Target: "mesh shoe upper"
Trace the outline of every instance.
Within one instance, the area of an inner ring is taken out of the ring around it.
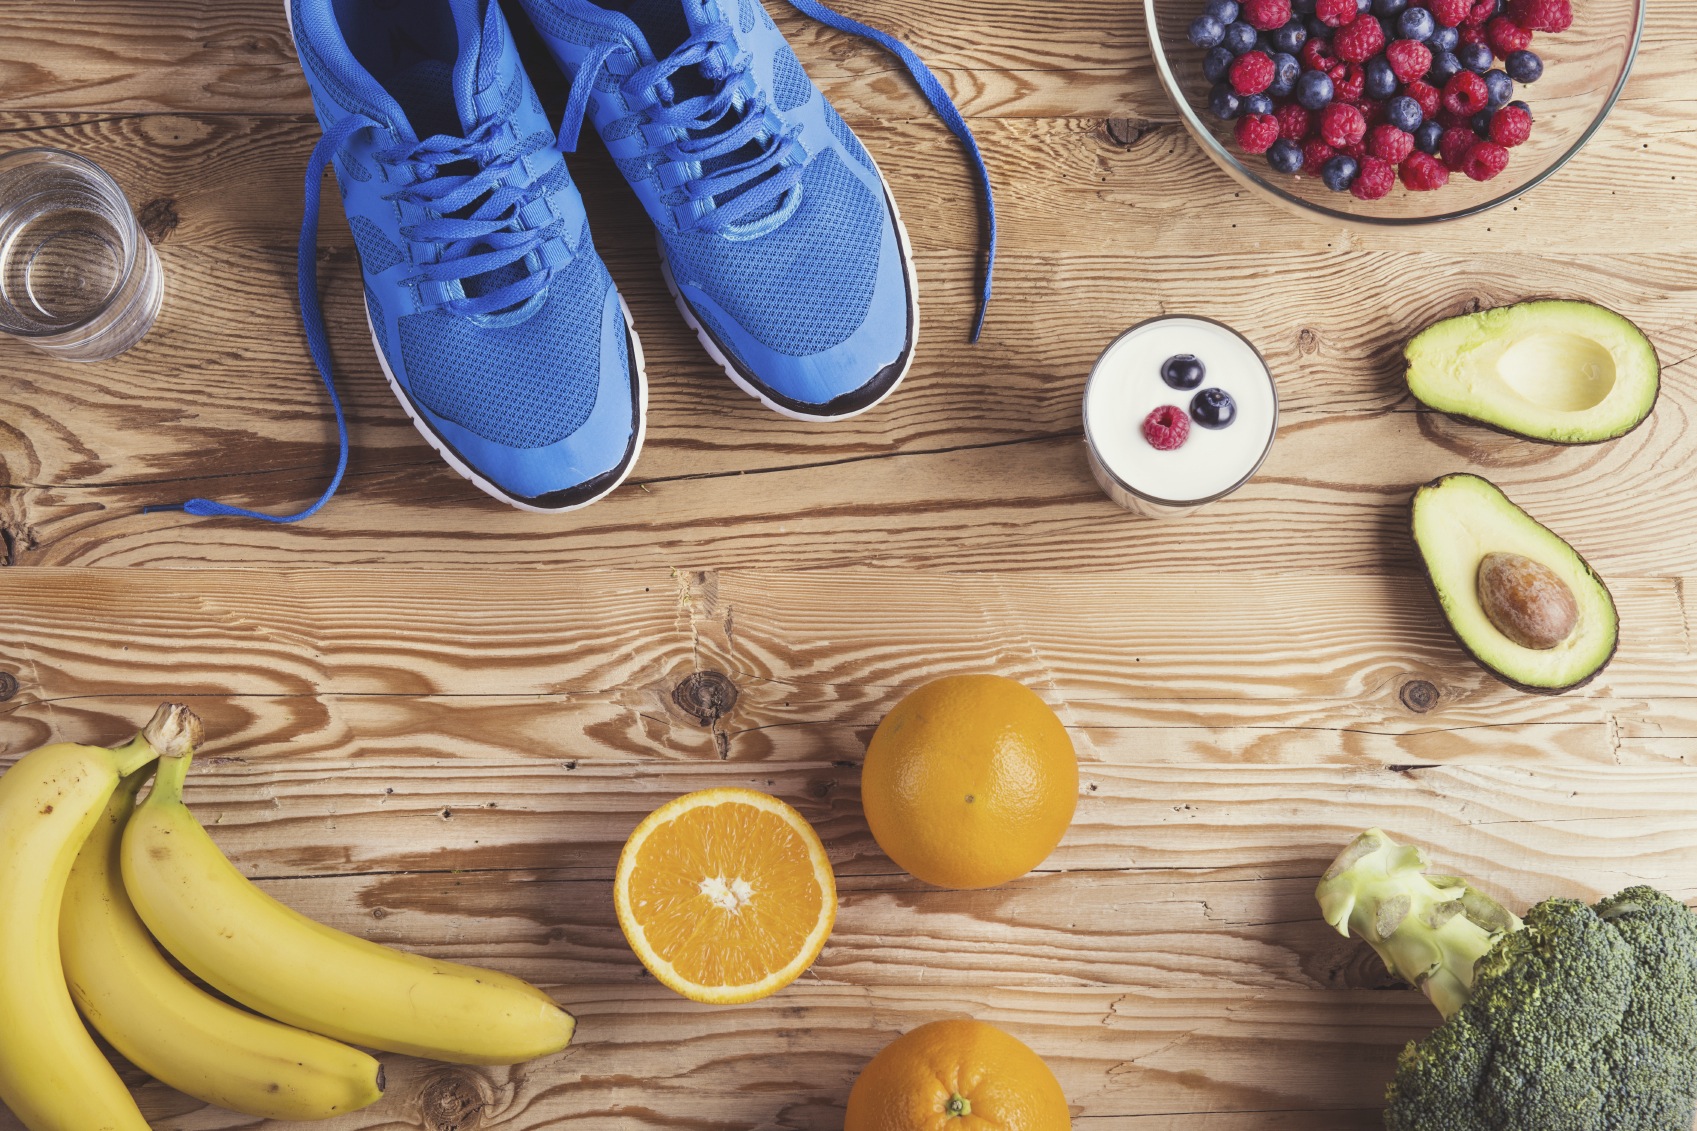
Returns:
[[[881,397],[905,370],[918,328],[911,270],[884,182],[863,147],[816,88],[757,0],[523,0],[534,23],[587,99],[585,109],[655,223],[680,296],[742,378],[769,400],[803,415],[847,415]]]
[[[291,0],[291,20],[318,114],[327,131],[363,118],[333,158],[364,274],[367,308],[384,362],[417,418],[450,457],[510,501],[552,510],[574,505],[629,468],[640,436],[642,390],[616,289],[589,237],[583,206],[497,6],[487,0],[439,0],[398,6],[361,0]]]

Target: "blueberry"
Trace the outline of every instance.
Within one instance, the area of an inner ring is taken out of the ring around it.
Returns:
[[[1201,385],[1206,375],[1206,367],[1196,356],[1189,354],[1179,354],[1166,360],[1161,369],[1162,380],[1171,388],[1183,390],[1195,389]]]
[[[1316,16],[1309,15],[1304,18],[1305,27],[1310,39],[1330,40],[1333,30]]]
[[[1227,25],[1223,42],[1235,55],[1243,55],[1254,49],[1256,44],[1258,33],[1250,24],[1239,21]]]
[[[1294,55],[1301,49],[1309,36],[1301,20],[1293,17],[1290,21],[1272,33],[1270,37],[1273,47],[1279,52]]]
[[[1356,0],[1356,5],[1358,14],[1365,14],[1371,11],[1373,0]]]
[[[1203,72],[1209,83],[1218,83],[1226,78],[1231,64],[1236,58],[1229,49],[1223,46],[1218,46],[1209,51],[1204,60]]]
[[[1275,108],[1272,98],[1265,93],[1260,93],[1254,95],[1244,96],[1241,101],[1241,112],[1245,114],[1264,115],[1269,115],[1273,113]]]
[[[1222,121],[1231,121],[1237,118],[1242,111],[1242,101],[1239,95],[1226,83],[1215,84],[1211,91],[1209,105],[1213,114]]]
[[[1267,151],[1267,159],[1270,166],[1278,172],[1290,174],[1298,172],[1304,165],[1304,156],[1302,146],[1298,143],[1282,137]]]
[[[1204,13],[1211,16],[1220,21],[1223,25],[1227,25],[1238,20],[1240,11],[1238,3],[1234,0],[1208,0],[1203,9]]]
[[[1488,93],[1488,108],[1494,111],[1506,105],[1514,94],[1514,82],[1503,70],[1490,70],[1484,76]]]
[[[1399,82],[1390,65],[1382,54],[1368,60],[1365,65],[1365,75],[1364,90],[1367,97],[1383,101],[1395,94],[1399,87]]]
[[[1316,10],[1317,4],[1317,0],[1292,0],[1292,4],[1293,12],[1299,16],[1308,16],[1313,14]]]
[[[1328,189],[1337,192],[1347,191],[1360,171],[1356,159],[1340,153],[1326,161],[1321,170],[1321,178]]]
[[[1374,0],[1372,8],[1374,14],[1382,18],[1394,19],[1408,8],[1408,0]]]
[[[1481,75],[1490,68],[1494,60],[1494,55],[1490,47],[1483,43],[1466,43],[1459,46],[1454,52],[1464,68]]]
[[[1193,45],[1203,48],[1212,48],[1221,44],[1225,36],[1225,25],[1210,15],[1204,14],[1193,20],[1188,30],[1188,39]]]
[[[1440,150],[1440,140],[1445,128],[1436,120],[1423,122],[1414,132],[1416,145],[1422,151],[1430,155],[1437,156]]]
[[[1202,427],[1215,430],[1227,428],[1234,422],[1237,412],[1235,402],[1227,392],[1217,388],[1210,388],[1200,391],[1191,401],[1190,412],[1193,420]]]
[[[1420,103],[1410,96],[1401,95],[1391,99],[1386,105],[1385,118],[1387,123],[1405,132],[1412,133],[1418,128],[1423,120],[1423,112]]]
[[[1491,119],[1493,115],[1489,110],[1481,110],[1470,117],[1469,126],[1473,132],[1483,138],[1488,138]]]
[[[1449,80],[1464,69],[1456,55],[1448,50],[1435,52],[1432,66],[1427,81],[1441,90]]]
[[[1521,100],[1514,100],[1508,105],[1520,110],[1528,115],[1529,119],[1533,115],[1529,104]]]
[[[1310,111],[1320,111],[1330,104],[1334,95],[1334,85],[1329,75],[1321,71],[1305,71],[1298,79],[1296,94],[1297,102],[1304,108]]]
[[[1520,50],[1509,53],[1505,61],[1506,73],[1515,81],[1528,84],[1537,82],[1542,76],[1544,67],[1540,57],[1530,50]]]
[[[1423,42],[1429,39],[1436,29],[1436,22],[1428,9],[1409,7],[1397,19],[1397,28],[1400,38]]]
[[[1300,63],[1294,55],[1283,53],[1278,53],[1271,56],[1275,67],[1275,78],[1265,93],[1272,99],[1280,100],[1289,99],[1303,70]]]
[[[1453,51],[1459,43],[1460,34],[1458,28],[1436,26],[1427,41],[1433,51]]]

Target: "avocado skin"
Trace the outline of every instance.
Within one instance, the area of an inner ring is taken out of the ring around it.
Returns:
[[[1524,693],[1546,695],[1557,695],[1582,688],[1590,683],[1606,670],[1618,652],[1619,636],[1617,632],[1607,655],[1583,678],[1573,683],[1559,687],[1534,686],[1516,681],[1487,662],[1457,630],[1444,610],[1441,595],[1429,566],[1419,548],[1419,540],[1414,530],[1413,502],[1422,489],[1439,487],[1448,480],[1462,477],[1483,478],[1469,473],[1450,473],[1436,478],[1416,489],[1409,499],[1409,529],[1427,588],[1452,635],[1461,647],[1478,666],[1505,685]],[[1582,566],[1613,603],[1614,598],[1604,579],[1576,549],[1562,539]],[[1525,519],[1558,539],[1562,537],[1523,510]]]
[[[1436,321],[1423,328],[1404,344],[1404,383],[1419,404],[1444,416],[1488,429],[1499,434],[1553,447],[1569,447],[1590,446],[1614,441],[1634,432],[1650,419],[1659,403],[1662,390],[1660,357],[1657,353],[1656,385],[1649,405],[1640,419],[1617,432],[1580,440],[1557,440],[1517,431],[1504,425],[1474,416],[1462,411],[1438,409],[1426,404],[1412,389],[1408,377],[1413,364],[1408,355],[1408,348],[1416,338],[1444,322],[1496,310],[1512,311],[1546,302],[1572,302],[1592,306],[1600,305],[1587,300],[1561,296],[1543,296],[1526,299],[1503,307],[1489,307]],[[1650,345],[1652,352],[1656,353],[1653,340],[1637,323],[1611,308],[1602,308],[1626,323]]]

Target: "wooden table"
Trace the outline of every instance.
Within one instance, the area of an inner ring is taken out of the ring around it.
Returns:
[[[291,510],[319,492],[333,455],[330,416],[308,361],[293,299],[301,172],[317,134],[277,0],[5,0],[0,6],[0,145],[66,145],[105,163],[133,196],[164,259],[169,301],[152,337],[118,362],[79,368],[0,342],[0,648],[0,759],[57,736],[115,741],[166,697],[191,702],[215,735],[190,784],[190,801],[237,863],[280,898],[335,926],[434,955],[491,964],[547,985],[581,1018],[581,1040],[564,1056],[510,1070],[447,1069],[389,1057],[390,1095],[329,1128],[836,1129],[853,1076],[894,1035],[934,1018],[972,1016],[1006,1026],[1055,1066],[1082,1128],[1183,1131],[1367,1131],[1398,1048],[1437,1015],[1317,919],[1311,888],[1330,856],[1358,829],[1379,823],[1518,906],[1558,892],[1595,896],[1641,881],[1697,898],[1697,429],[1697,144],[1692,0],[1655,0],[1645,54],[1614,118],[1573,166],[1514,206],[1442,232],[1343,234],[1294,222],[1246,197],[1183,134],[1156,83],[1137,6],[1122,0],[845,0],[844,8],[901,34],[935,64],[975,125],[1000,189],[1005,249],[986,342],[966,349],[977,238],[972,182],[958,151],[887,55],[775,10],[800,55],[889,172],[917,243],[927,326],[916,372],[888,408],[831,428],[786,422],[736,391],[705,359],[664,293],[647,223],[599,148],[574,159],[601,249],[639,321],[654,387],[649,443],[631,483],[579,516],[525,516],[474,493],[422,443],[381,381],[359,311],[358,267],[340,210],[328,205],[319,269],[356,450],[344,494],[298,529],[138,512],[196,494]],[[692,1006],[647,979],[616,929],[609,879],[623,837],[663,798],[708,785],[753,785],[795,802],[825,836],[843,888],[838,930],[815,969],[776,998],[736,1009]],[[864,740],[900,695],[932,676],[994,670],[1029,682],[1072,728],[1085,780],[1075,827],[1041,871],[987,893],[933,891],[896,870],[867,835],[856,788]],[[1115,331],[1159,311],[1203,311],[1246,330],[1279,374],[1285,423],[1270,462],[1241,495],[1180,524],[1141,522],[1107,504],[1086,472],[1078,410],[1087,368]],[[1557,699],[1518,695],[1483,675],[1450,639],[1414,570],[1404,511],[1413,485],[1457,469],[1485,473],[1589,556],[1614,587],[1624,620],[1620,656],[1595,684]],[[1661,348],[1667,388],[1653,420],[1618,443],[1570,450],[1523,443],[1418,410],[1399,381],[1400,340],[1437,317],[1552,291],[1600,300],[1639,320]],[[156,1128],[209,1131],[257,1126],[132,1077]]]

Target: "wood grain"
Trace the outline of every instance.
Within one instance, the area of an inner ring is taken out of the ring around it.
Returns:
[[[537,980],[581,1018],[579,1041],[564,1055],[514,1069],[459,1069],[386,1056],[390,1095],[326,1131],[836,1131],[854,1074],[890,1038],[937,1017],[974,1016],[1011,1029],[1056,1068],[1081,1131],[1372,1131],[1397,1051],[1437,1014],[1316,917],[1311,888],[1335,849],[1370,823],[1420,843],[1512,905],[1648,882],[1697,901],[1697,482],[1697,228],[1693,0],[1653,0],[1641,62],[1610,122],[1565,171],[1507,208],[1437,231],[1346,233],[1299,225],[1243,194],[1185,135],[1153,74],[1139,5],[1118,0],[842,0],[842,10],[901,34],[930,61],[973,123],[999,188],[1004,256],[985,343],[964,349],[974,293],[976,199],[958,149],[889,55],[768,4],[803,61],[882,163],[918,247],[926,327],[914,373],[887,408],[825,429],[782,420],[732,389],[683,327],[655,270],[652,234],[598,145],[572,159],[601,251],[635,314],[654,378],[649,441],[633,482],[580,516],[517,515],[471,491],[423,445],[382,382],[358,308],[357,264],[340,210],[327,206],[317,265],[355,452],[345,493],[311,524],[284,530],[137,512],[198,493],[280,510],[315,496],[331,465],[332,421],[306,355],[293,295],[302,170],[318,133],[277,0],[81,0],[70,8],[0,0],[0,146],[59,144],[93,156],[126,187],[162,255],[169,301],[148,341],[115,363],[81,368],[0,340],[0,768],[51,737],[113,742],[167,697],[190,701],[211,726],[188,799],[235,863],[279,898],[337,928]],[[609,883],[624,836],[664,798],[707,785],[746,785],[785,796],[819,827],[841,882],[839,927],[814,970],[776,998],[726,1010],[690,1005],[647,979],[616,928]],[[1078,821],[1039,871],[988,893],[938,892],[897,870],[868,835],[857,784],[866,739],[900,695],[935,676],[975,670],[1018,677],[1057,709],[1082,759]],[[1240,495],[1179,524],[1139,522],[1100,498],[1083,461],[1078,405],[1089,366],[1116,331],[1154,313],[1201,311],[1244,329],[1278,375],[1284,419],[1272,460]],[[1484,675],[1449,638],[1415,569],[1404,509],[1413,485],[1457,469],[1488,475],[1602,569],[1622,610],[1622,650],[1600,680],[1562,697],[1522,696]],[[1424,412],[1405,395],[1397,355],[1408,333],[1438,318],[1539,294],[1584,296],[1629,313],[1661,349],[1665,395],[1644,429],[1596,449],[1533,446]],[[175,1094],[123,1068],[158,1131],[277,1131]],[[537,66],[546,103],[558,110],[560,84]]]

